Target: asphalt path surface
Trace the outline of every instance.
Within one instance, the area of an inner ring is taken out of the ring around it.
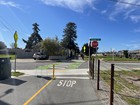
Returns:
[[[16,65],[16,69],[18,70],[32,70],[36,69],[40,66],[44,66],[55,63],[64,63],[62,62],[67,63],[72,63],[76,61],[66,60],[59,62],[61,61],[51,60],[40,60],[26,59],[19,59],[21,60],[17,60]],[[78,68],[86,68],[89,66],[87,64],[89,63],[85,62]],[[12,61],[11,62],[12,70],[14,70],[15,68],[15,64],[14,60]]]
[[[56,78],[54,81],[51,77],[53,76],[47,74],[45,75],[37,74],[33,76],[27,75],[15,78],[11,78],[6,80],[1,80],[0,83],[0,105],[102,105],[101,101],[97,95],[94,81],[89,79],[87,72],[88,69],[78,69],[76,70],[69,70],[63,71],[57,74],[56,73]],[[23,69],[27,70],[36,68],[38,66],[45,65],[53,62],[49,61],[51,62],[45,61],[36,61],[38,62],[32,61],[24,61],[22,62],[17,62],[17,68],[19,64],[19,69]],[[84,68],[83,67],[87,68],[87,62],[82,64],[80,68]],[[34,65],[38,65],[36,66],[34,68]],[[14,63],[13,61],[12,64]]]
[[[37,60],[37,61],[30,59],[29,60],[24,59],[19,61],[16,63],[16,69],[19,70],[32,70],[38,68],[40,66],[48,65],[54,63],[59,63],[57,61],[53,61],[41,60]],[[140,63],[137,62],[131,63],[115,62],[111,62],[113,63],[119,67],[125,68],[128,69],[140,69]],[[102,67],[110,69],[110,67],[111,63],[109,62],[101,62],[101,65]],[[88,68],[88,61],[83,63],[77,68],[80,69],[84,69]],[[11,62],[12,66],[13,71],[15,69],[15,65],[14,61]],[[71,61],[67,61],[65,62],[64,60],[65,64],[66,62],[70,62]]]
[[[83,63],[77,68],[80,69],[87,69],[88,67],[88,61],[87,61]]]
[[[16,69],[19,70],[30,70],[38,68],[36,67],[47,65],[53,63],[51,62],[17,62],[16,65]],[[15,64],[16,63],[12,62],[12,67],[13,71],[15,68]]]
[[[81,75],[77,76],[79,79],[78,79],[72,78],[70,77],[73,77],[73,75],[69,75],[70,78],[66,78],[64,80],[63,76],[60,78],[55,79],[57,80],[53,80],[50,82],[51,78],[50,77],[40,76],[25,76],[17,78],[9,79],[1,81],[0,82],[0,88],[1,86],[0,93],[0,105],[102,105],[100,100],[99,99],[95,89],[94,86],[95,85],[92,80],[86,79],[80,79],[80,78],[81,77],[84,77]],[[33,97],[41,88],[44,87],[42,91],[40,91],[32,100],[31,97]],[[51,84],[46,85],[49,81],[50,83]]]
[[[57,79],[54,81],[38,95],[29,105],[102,105],[100,100],[99,100],[97,96],[90,80],[73,79],[72,78],[68,79],[63,79]]]
[[[26,101],[35,93],[45,84],[46,84],[47,81],[51,79],[50,77],[46,77],[40,78],[40,76],[23,76],[25,77],[12,78],[5,80],[0,81],[0,105],[24,105],[22,104]]]
[[[23,76],[16,78],[12,78],[5,80],[0,81],[0,105],[24,105],[22,104],[29,105],[102,105],[101,101],[98,96],[96,92],[96,85],[93,80],[89,80],[89,79],[88,75],[82,74],[81,69],[86,68],[88,71],[88,62],[83,62],[79,67],[79,69],[75,70],[69,70],[69,72],[65,71],[61,72],[61,75],[56,75],[56,80],[52,80],[52,78],[48,75],[47,74],[42,76],[41,75],[37,76]],[[55,63],[51,61],[28,61],[23,60],[22,62],[17,62],[17,68],[22,70],[26,69],[24,70],[36,69],[37,66],[40,66]],[[139,68],[140,63],[120,63],[116,62],[115,65],[126,68]],[[109,70],[111,63],[105,62],[101,62],[102,69],[103,68],[108,68]],[[77,72],[77,73],[81,75],[73,75]],[[14,62],[12,62],[12,65],[14,65]],[[28,104],[24,103],[28,102]],[[34,98],[31,97],[35,96],[34,97]]]
[[[52,60],[37,60],[27,59],[23,59],[16,62],[16,69],[19,70],[31,70],[36,69],[40,66],[44,66],[54,63],[60,63],[58,61]],[[12,60],[11,64],[13,71],[15,68],[15,62],[13,61]],[[69,62],[71,61],[67,61],[65,62]]]

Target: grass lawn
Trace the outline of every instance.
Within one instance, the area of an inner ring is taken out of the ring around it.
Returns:
[[[53,67],[53,64],[48,64],[50,65],[40,66],[36,69],[42,70],[45,70],[50,68],[54,68]],[[59,65],[59,63],[55,64],[54,65]]]
[[[11,58],[12,60],[15,59],[15,55],[12,55],[0,54],[0,58]]]
[[[136,59],[124,58],[116,57],[115,55],[114,60],[113,59],[113,57],[111,56],[97,56],[98,59],[103,59],[104,61],[133,61],[131,62],[136,61],[140,62],[140,60]],[[87,55],[86,57],[85,55],[84,60],[87,61],[89,60]],[[92,56],[92,58],[93,58],[93,57]],[[94,56],[94,58],[95,58],[95,57]]]
[[[140,60],[136,59],[124,58],[116,57],[115,55],[114,60],[115,61],[139,61],[140,63]],[[98,56],[97,58],[103,59],[105,61],[113,61],[113,57],[111,56]]]
[[[133,83],[132,83],[126,79],[126,77],[130,77],[128,78],[134,77],[136,78],[137,77],[139,81],[140,77],[140,70],[133,70],[131,71],[116,71],[115,73],[115,82],[114,81],[115,85],[114,88],[116,93],[120,93],[119,94],[122,98],[124,100],[129,104],[132,105],[140,105],[140,99],[134,95],[135,92],[138,93],[140,92],[140,86],[137,86]],[[101,76],[104,81],[110,86],[110,75],[107,74],[110,74],[110,71],[101,71]],[[116,81],[120,81],[118,82],[116,82]]]
[[[81,64],[81,62],[75,62],[77,63],[73,63],[69,65],[67,69],[78,69],[78,68]]]
[[[11,72],[11,75],[14,76],[18,77],[19,76],[24,75],[24,73],[18,72]]]
[[[74,62],[76,63],[72,63],[69,65],[68,66],[66,69],[77,69],[81,64],[81,62]],[[42,70],[46,70],[53,67],[53,64],[50,64],[49,65],[41,66],[40,66],[36,69]],[[55,63],[57,64],[54,64],[54,65],[58,66],[56,65],[60,65],[60,63]]]

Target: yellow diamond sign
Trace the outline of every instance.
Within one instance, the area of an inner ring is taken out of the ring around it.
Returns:
[[[83,50],[84,48],[84,52],[86,52],[86,47],[84,46]]]
[[[18,38],[17,30],[16,32],[15,30],[14,36],[15,44],[17,42]]]

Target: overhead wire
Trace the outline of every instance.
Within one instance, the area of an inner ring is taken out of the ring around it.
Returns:
[[[9,33],[12,33],[11,29],[8,27],[7,26],[5,23],[0,20],[0,23],[9,31],[11,32]],[[0,18],[1,18],[1,17],[0,16]]]
[[[110,0],[110,1],[119,3],[131,5],[135,6],[139,6],[140,8],[140,4],[136,4],[128,2],[127,2],[120,0]]]
[[[0,23],[13,35],[14,35],[14,31],[16,31],[15,28],[13,28],[1,15],[0,18]],[[18,38],[19,40],[23,40],[19,37]],[[9,27],[10,27],[10,28],[9,29]],[[11,31],[11,29],[12,29],[12,30]],[[18,33],[19,33],[19,32],[18,31]]]

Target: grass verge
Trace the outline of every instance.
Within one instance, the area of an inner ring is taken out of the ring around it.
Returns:
[[[53,64],[50,64],[49,65],[41,66],[37,67],[37,69],[41,70],[45,70],[50,68],[54,68],[53,67]],[[60,65],[58,63],[56,64],[54,64],[55,65]]]
[[[114,56],[114,60],[113,59],[113,57],[111,56],[98,56],[97,58],[103,59],[105,61],[138,61],[140,62],[140,60],[136,59],[124,58],[122,58]]]
[[[81,62],[75,62],[77,63],[73,63],[68,66],[67,69],[78,69],[78,68],[81,64]]]
[[[15,55],[2,54],[0,54],[0,58],[11,58],[12,60],[15,59]]]
[[[124,100],[130,105],[140,105],[140,98],[136,96],[135,91],[136,93],[140,92],[140,87],[135,85],[136,84],[134,84],[127,80],[126,79],[125,77],[138,77],[138,79],[140,75],[140,71],[138,70],[135,70],[131,71],[116,71],[115,74],[115,83],[114,81],[115,85],[114,88],[116,93],[118,93],[122,98]],[[107,74],[110,74],[110,71],[102,71],[101,74],[102,79],[110,86],[110,75]]]
[[[24,73],[20,72],[11,72],[11,75],[17,77],[22,76],[20,75],[24,75]]]

